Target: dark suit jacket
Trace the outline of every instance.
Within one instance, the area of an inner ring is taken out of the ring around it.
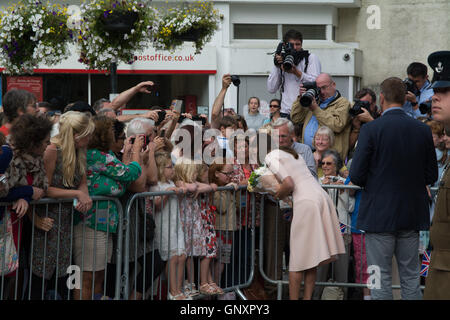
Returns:
[[[381,117],[364,125],[361,129],[357,147],[353,158],[350,173],[351,181],[355,184],[364,188],[362,195],[357,223],[357,228],[370,232],[391,232],[403,230],[428,230],[430,223],[428,194],[425,187],[435,182],[438,177],[437,163],[431,130],[428,126],[417,120],[410,117],[402,110],[393,110],[386,113]]]

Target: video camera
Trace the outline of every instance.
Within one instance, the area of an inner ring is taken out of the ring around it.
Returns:
[[[354,117],[355,117],[358,115],[363,113],[364,111],[361,109],[363,108],[367,110],[368,112],[370,109],[370,103],[371,102],[367,101],[356,100],[354,104],[349,110],[349,114]]]
[[[420,91],[417,87],[415,83],[411,79],[407,78],[403,81],[406,86],[406,92],[410,91],[411,92],[416,96],[420,95]]]
[[[302,84],[304,85],[303,86],[307,91],[301,96],[300,101],[301,106],[306,107],[310,107],[312,103],[313,99],[317,101],[319,100],[320,91],[321,90],[317,87],[316,82],[306,82]]]

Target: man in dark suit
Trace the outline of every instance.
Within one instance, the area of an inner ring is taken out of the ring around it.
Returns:
[[[364,125],[361,130],[350,173],[351,181],[363,188],[357,224],[357,228],[366,232],[366,241],[367,261],[369,273],[376,271],[370,278],[372,299],[393,299],[392,290],[392,259],[395,254],[400,275],[402,299],[421,299],[419,270],[420,264],[418,255],[420,230],[428,230],[430,225],[429,202],[426,186],[435,182],[438,174],[436,157],[430,127],[406,115],[401,107],[405,101],[406,88],[400,78],[388,78],[381,83],[380,103],[383,112],[381,117]]]

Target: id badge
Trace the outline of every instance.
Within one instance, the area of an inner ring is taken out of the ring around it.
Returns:
[[[97,223],[107,223],[108,218],[109,216],[108,209],[99,209],[96,211],[96,215]]]

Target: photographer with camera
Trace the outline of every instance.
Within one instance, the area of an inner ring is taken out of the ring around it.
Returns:
[[[349,147],[350,121],[349,111],[351,104],[346,98],[342,97],[338,90],[336,90],[336,85],[332,78],[329,74],[321,73],[317,78],[315,83],[305,83],[300,88],[300,94],[292,106],[291,117],[294,124],[303,123],[303,127],[302,142],[312,147],[315,131],[321,126],[327,126],[332,130],[335,136],[334,149],[339,152],[342,159],[346,159]]]
[[[232,108],[226,108],[223,110],[223,114],[221,114],[222,108],[224,104],[225,95],[232,82],[236,87],[241,83],[239,77],[235,75],[224,74],[222,78],[222,88],[215,100],[212,107],[211,116],[211,128],[216,129],[220,129],[219,123],[222,117],[231,116],[235,116],[236,114]]]
[[[289,118],[292,106],[298,95],[298,88],[301,83],[308,82],[313,82],[321,72],[321,65],[317,56],[302,49],[303,35],[299,32],[295,30],[290,30],[283,36],[283,41],[279,44],[274,57],[274,66],[270,75],[267,81],[267,88],[270,93],[275,93],[281,88],[281,116]]]
[[[407,71],[408,78],[403,81],[407,87],[406,97],[406,101],[403,107],[405,112],[409,115],[415,118],[422,117],[427,117],[431,112],[431,98],[434,94],[432,89],[428,80],[427,69],[426,65],[419,62],[413,62],[408,66]]]
[[[362,125],[368,122],[372,121],[380,116],[380,114],[376,105],[376,96],[375,92],[368,88],[364,88],[355,93],[355,102],[349,112],[352,117],[352,122],[350,135],[349,142],[349,149],[351,153],[353,151],[355,146],[358,139],[359,133]]]

